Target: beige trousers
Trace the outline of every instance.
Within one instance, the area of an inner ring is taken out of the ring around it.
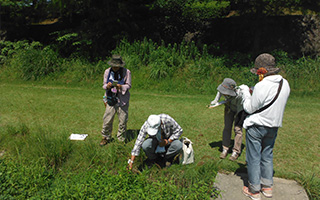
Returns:
[[[113,106],[111,106],[107,105],[106,108],[103,118],[103,125],[101,133],[105,137],[109,140],[112,138],[112,134],[113,124],[114,118],[117,112],[119,123],[118,128],[117,137],[119,141],[124,141],[125,139],[125,133],[127,128],[128,114],[129,103],[125,104],[127,105],[122,106],[122,107],[117,105]]]
[[[229,107],[227,106],[225,106],[224,115],[224,122],[223,139],[222,143],[223,149],[228,150],[231,142],[231,136],[233,124],[235,120],[236,114],[236,112],[231,111]],[[242,127],[236,125],[235,124],[234,129],[235,134],[234,141],[233,151],[237,152],[239,154],[241,153],[242,135],[243,137]]]

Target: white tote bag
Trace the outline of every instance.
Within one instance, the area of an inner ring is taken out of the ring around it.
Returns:
[[[189,139],[185,137],[184,136],[181,140],[182,144],[183,144],[182,153],[182,159],[180,161],[181,164],[190,164],[194,162],[194,151],[192,145],[193,144],[190,139]]]

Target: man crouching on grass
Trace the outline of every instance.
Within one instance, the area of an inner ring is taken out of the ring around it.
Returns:
[[[131,159],[128,160],[128,167],[131,171],[136,155],[137,157],[140,153],[141,146],[145,153],[148,158],[146,164],[150,167],[157,162],[162,168],[164,161],[166,166],[170,166],[174,160],[174,157],[180,153],[182,149],[182,143],[179,139],[183,132],[183,130],[177,122],[173,118],[166,114],[160,114],[158,115],[150,115],[141,128],[133,149],[131,153]],[[148,135],[147,139],[144,138]]]

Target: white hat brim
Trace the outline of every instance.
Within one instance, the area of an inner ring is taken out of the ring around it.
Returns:
[[[160,128],[158,127],[159,128],[154,128],[148,127],[147,130],[148,135],[151,136],[155,136],[159,131],[160,133]]]

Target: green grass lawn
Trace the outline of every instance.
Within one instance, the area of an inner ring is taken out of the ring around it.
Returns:
[[[56,159],[55,167],[58,166],[62,174],[69,170],[85,169],[110,166],[110,170],[115,171],[121,167],[125,168],[127,160],[131,153],[135,140],[132,140],[126,144],[116,142],[103,148],[99,147],[101,137],[100,133],[104,108],[102,100],[103,89],[80,87],[47,86],[30,83],[16,83],[0,82],[0,124],[1,128],[0,139],[0,152],[4,152],[5,157],[20,159],[25,163],[45,157],[49,157],[51,163]],[[174,166],[168,171],[174,173],[174,170],[186,170],[211,163],[215,165],[217,171],[232,172],[245,170],[245,138],[243,138],[243,152],[236,162],[219,159],[223,126],[223,106],[212,109],[205,108],[216,95],[183,95],[157,94],[150,91],[140,91],[132,87],[129,111],[128,129],[138,131],[144,122],[150,114],[156,114],[165,113],[171,116],[180,124],[184,131],[183,135],[192,140],[195,153],[195,163],[190,166]],[[279,130],[274,150],[274,164],[275,176],[297,180],[304,186],[311,197],[319,196],[320,170],[320,136],[318,126],[320,122],[319,112],[320,108],[319,97],[315,96],[311,97],[291,95],[288,101],[284,116],[283,125]],[[85,141],[78,141],[66,142],[71,133],[90,134]],[[50,149],[59,149],[59,145],[64,145],[64,149],[67,155],[63,157],[61,153],[56,156],[49,153]],[[136,167],[145,156],[142,154],[136,163]],[[114,126],[114,136],[117,128],[117,117]],[[29,139],[23,136],[29,134]],[[25,157],[27,161],[20,158]],[[210,176],[216,173],[212,172]]]

